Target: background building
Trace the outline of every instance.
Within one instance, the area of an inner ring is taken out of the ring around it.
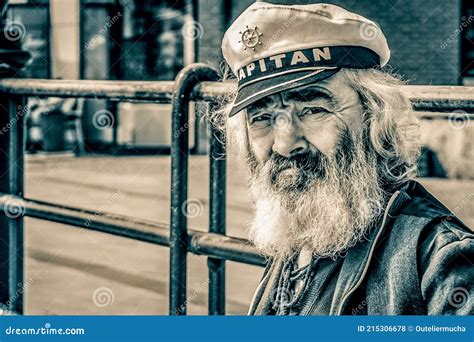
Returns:
[[[273,0],[268,2],[283,4],[307,4],[317,2],[323,2],[338,5],[367,17],[377,22],[382,28],[387,37],[392,54],[389,66],[412,84],[454,85],[467,84],[472,84],[474,75],[474,2],[466,0],[328,0],[321,1],[300,0]],[[199,7],[200,21],[204,28],[204,32],[199,57],[202,62],[208,60],[218,63],[221,59],[219,53],[219,43],[228,25],[247,7],[254,1],[248,0],[231,1],[221,0],[202,1]]]
[[[16,25],[24,39],[25,48],[33,53],[33,59],[25,70],[24,77],[70,79],[171,81],[185,65],[198,61],[208,63],[219,69],[222,62],[220,45],[224,33],[232,21],[254,1],[247,0],[13,0],[7,14],[10,21]],[[446,85],[474,85],[474,2],[466,0],[325,0],[372,19],[379,23],[387,37],[392,54],[387,68],[399,74],[411,84]],[[169,105],[122,103],[82,99],[78,104],[82,113],[82,128],[86,149],[93,151],[110,151],[128,153],[143,153],[169,150],[171,118]],[[473,134],[469,129],[453,131],[446,122],[424,121],[423,144],[438,153],[443,164],[458,165],[459,156],[467,157]],[[195,152],[205,152],[207,147],[207,127],[196,116],[192,117],[191,141]],[[94,125],[93,115],[99,111],[111,112],[112,124],[105,129]],[[292,3],[305,4],[314,2],[310,0],[295,0],[291,1],[273,0],[274,3],[287,4]],[[448,161],[456,153],[456,161]],[[463,165],[462,170],[472,167]]]

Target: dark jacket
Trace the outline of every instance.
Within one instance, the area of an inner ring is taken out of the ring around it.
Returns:
[[[370,233],[370,237],[348,250],[343,262],[329,310],[331,315],[432,315],[455,314],[461,315],[474,314],[474,234],[458,218],[417,182],[410,181],[390,198],[380,225]],[[271,300],[271,288],[279,274],[282,264],[282,260],[270,260],[267,266],[250,308],[249,314],[258,315],[266,312],[265,307]],[[308,301],[308,308],[301,311],[312,315],[311,308],[315,304]],[[466,205],[472,205],[469,200]]]

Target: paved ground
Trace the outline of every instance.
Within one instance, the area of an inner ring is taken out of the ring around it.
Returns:
[[[166,248],[39,220],[26,218],[26,314],[168,314],[168,252]],[[26,196],[30,198],[116,213],[169,223],[170,167],[169,157],[88,157],[76,158],[69,156],[37,156],[28,156],[26,171]],[[245,314],[262,269],[257,267],[227,262],[227,310],[229,314]],[[423,183],[472,227],[474,223],[474,209],[472,205],[474,190],[474,181],[444,180],[425,180]],[[229,160],[228,195],[228,235],[246,237],[245,225],[251,215],[245,188],[244,177],[233,162]],[[207,314],[207,275],[206,258],[190,255],[188,266],[189,314]],[[208,157],[193,157],[190,161],[190,182],[189,197],[197,199],[204,203],[202,214],[189,220],[190,227],[205,231],[207,226],[208,170]]]

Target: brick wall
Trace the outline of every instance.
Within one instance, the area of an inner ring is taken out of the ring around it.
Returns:
[[[324,2],[338,5],[367,17],[379,23],[387,37],[392,53],[392,57],[389,64],[397,72],[413,84],[460,85],[460,35],[450,42],[446,40],[460,27],[461,17],[461,0],[325,0]],[[220,42],[228,24],[218,18],[219,13],[215,8],[222,10],[225,6],[231,6],[231,16],[232,20],[254,1],[248,0],[231,1],[227,0],[206,0],[200,2],[200,20],[204,27],[204,33],[200,61],[212,60],[215,64],[220,58]],[[305,4],[315,2],[300,0],[290,1],[272,0],[273,3],[296,3]]]
[[[227,27],[227,23],[225,23],[224,6],[224,0],[207,0],[203,1],[198,1],[199,5],[198,13],[199,17],[198,19],[202,27],[202,39],[200,40],[199,51],[199,61],[209,63],[215,67],[219,65],[220,61],[222,60],[222,56],[220,47],[223,35]]]

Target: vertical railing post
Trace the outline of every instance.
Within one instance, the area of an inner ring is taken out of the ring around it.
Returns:
[[[23,274],[24,260],[23,217],[25,209],[21,200],[12,199],[7,201],[0,213],[0,302],[9,310],[21,314],[23,313]],[[24,130],[25,115],[27,110],[24,101],[20,98],[2,93],[0,98],[0,192],[4,195],[23,196],[24,158],[25,139]]]
[[[194,86],[203,81],[215,81],[219,78],[217,72],[205,64],[197,63],[185,67],[177,76],[175,82],[175,90],[172,100],[172,135],[171,158],[171,203],[170,226],[170,269],[169,292],[170,299],[169,310],[170,315],[186,315],[186,280],[187,252],[188,248],[187,221],[186,213],[187,207],[188,169],[189,143],[189,103]]]
[[[23,267],[24,263],[23,244],[23,217],[25,209],[22,201],[11,199],[0,210],[0,303],[9,310],[21,314],[23,313]],[[24,126],[27,109],[23,98],[1,92],[0,97],[0,191],[1,195],[23,196],[24,156],[25,141]],[[0,0],[0,7],[1,14],[0,21],[0,58],[2,62],[0,66],[0,79],[6,77],[17,77],[22,67],[27,63],[31,56],[27,51],[23,50],[21,40],[25,33],[23,27],[14,22],[5,22],[8,1]]]
[[[210,207],[209,232],[225,235],[226,231],[226,158],[224,141],[225,137],[221,131],[211,126],[210,149],[209,153],[210,157]],[[225,315],[225,260],[208,257],[209,279],[209,294],[208,299],[209,315]],[[213,110],[213,105],[212,103],[209,110]]]

